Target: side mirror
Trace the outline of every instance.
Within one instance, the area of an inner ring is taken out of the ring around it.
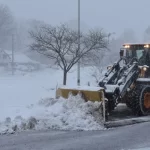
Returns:
[[[124,50],[121,49],[120,52],[120,57],[123,57],[124,55]]]

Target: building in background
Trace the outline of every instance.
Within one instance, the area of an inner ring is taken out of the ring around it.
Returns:
[[[11,52],[8,51],[8,52],[4,50],[0,49],[0,66],[8,66],[11,62]]]

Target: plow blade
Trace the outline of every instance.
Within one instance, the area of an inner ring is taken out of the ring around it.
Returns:
[[[82,98],[86,101],[102,101],[104,97],[102,96],[104,95],[103,90],[101,87],[89,87],[91,86],[83,87],[72,87],[62,86],[64,87],[59,87],[56,91],[56,98],[62,97],[66,99],[68,98],[70,94],[74,95],[74,96],[78,94],[81,94]]]

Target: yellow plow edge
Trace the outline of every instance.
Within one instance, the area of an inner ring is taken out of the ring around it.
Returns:
[[[102,101],[103,99],[103,89],[99,87],[78,87],[72,88],[71,86],[71,88],[64,86],[65,87],[61,87],[56,90],[56,98],[62,97],[66,99],[69,97],[70,93],[75,96],[76,95],[79,93],[81,94],[82,98],[86,101]]]

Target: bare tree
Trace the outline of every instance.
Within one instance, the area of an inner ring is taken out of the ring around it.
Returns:
[[[66,25],[63,25],[65,24],[55,27],[48,25],[43,25],[35,30],[29,32],[32,39],[33,39],[33,43],[30,45],[32,50],[35,50],[41,54],[42,54],[50,58],[50,59],[54,59],[56,64],[63,70],[64,74],[63,80],[63,84],[66,85],[67,75],[68,71],[83,57],[84,57],[89,53],[93,51],[100,51],[104,48],[107,48],[107,35],[102,31],[104,30],[92,30],[90,31],[86,34],[81,34],[80,37],[81,46],[79,51],[78,46],[78,32],[71,29]]]
[[[0,47],[1,46],[7,41],[9,35],[13,33],[12,32],[14,28],[13,23],[14,23],[14,19],[12,15],[10,10],[9,9],[6,5],[2,5],[1,3],[0,8],[0,45],[1,43]]]

